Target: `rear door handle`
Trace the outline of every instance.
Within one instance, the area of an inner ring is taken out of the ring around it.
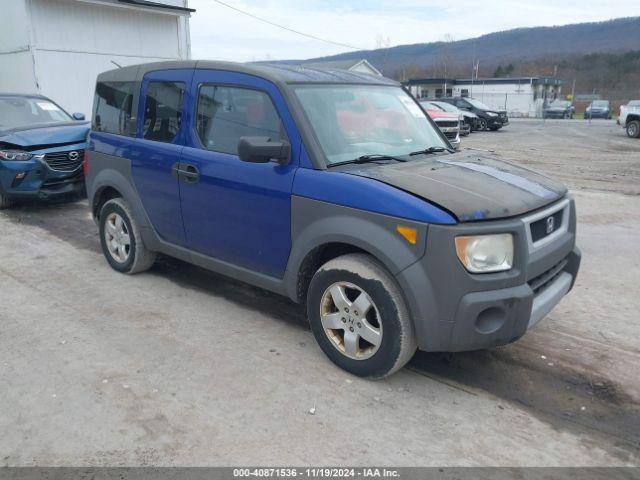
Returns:
[[[183,179],[186,183],[197,183],[199,177],[199,173],[198,169],[194,165],[188,164],[182,164],[177,170],[177,174],[179,178]]]

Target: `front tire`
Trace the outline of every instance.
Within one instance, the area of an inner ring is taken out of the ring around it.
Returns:
[[[479,130],[482,131],[486,131],[488,127],[488,124],[486,120],[481,118],[479,121]]]
[[[307,297],[307,309],[311,328],[318,344],[331,361],[341,368],[358,376],[377,379],[390,375],[404,366],[416,351],[415,335],[408,311],[400,290],[393,276],[373,258],[364,254],[348,254],[329,261],[316,272],[311,282]]]
[[[120,273],[135,274],[149,269],[155,261],[156,253],[148,250],[142,240],[139,227],[128,204],[121,198],[115,198],[106,202],[101,209],[99,219],[101,244],[104,255],[111,267]]]
[[[628,121],[626,128],[626,133],[628,137],[633,138],[639,138],[640,136],[640,120],[634,120],[629,122]]]
[[[6,196],[2,194],[0,194],[0,210],[6,209],[10,207],[11,207],[13,202]]]

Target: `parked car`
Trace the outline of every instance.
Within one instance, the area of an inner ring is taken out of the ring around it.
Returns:
[[[566,100],[555,100],[543,109],[543,118],[553,118],[572,119],[575,111],[575,109],[571,102]]]
[[[464,110],[461,110],[453,105],[446,102],[442,102],[435,100],[428,100],[430,103],[443,110],[451,113],[455,113],[461,116],[460,135],[465,136],[478,129],[478,116],[472,112]]]
[[[610,119],[612,118],[611,113],[612,115],[611,105],[608,100],[593,100],[586,109],[584,114],[584,118],[587,119],[599,118]]]
[[[183,61],[130,66],[98,75],[87,171],[88,203],[97,222],[104,256],[114,270],[131,274],[149,269],[160,252],[279,293],[306,305],[312,331],[323,352],[336,364],[355,375],[377,378],[391,374],[407,362],[417,348],[428,351],[459,351],[486,348],[513,342],[544,317],[573,286],[580,264],[580,251],[575,247],[576,217],[574,204],[565,186],[548,177],[480,152],[454,152],[417,102],[398,83],[382,77],[285,65],[255,65],[200,61]]]
[[[0,94],[0,208],[8,208],[15,200],[30,198],[47,199],[56,196],[74,193],[81,193],[84,189],[84,179],[82,168],[89,126],[83,115],[78,113],[70,115],[49,98],[39,95]]]
[[[461,120],[459,115],[447,112],[427,101],[420,101],[419,103],[429,116],[436,124],[442,133],[446,136],[450,143],[455,149],[459,148],[461,142],[460,137],[460,130]]]
[[[620,112],[617,123],[625,128],[627,135],[631,138],[640,138],[640,100],[632,100],[626,105],[622,105],[620,108]]]
[[[508,125],[509,121],[506,110],[496,110],[489,107],[483,103],[471,97],[442,97],[438,100],[444,102],[454,105],[460,109],[474,113],[479,117],[478,122],[479,126],[478,130],[489,130],[496,131],[504,126]]]

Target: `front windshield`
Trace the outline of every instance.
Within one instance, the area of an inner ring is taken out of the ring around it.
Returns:
[[[440,107],[444,111],[457,113],[459,110],[457,107],[451,104],[444,102],[433,102],[436,106]]]
[[[295,92],[320,144],[328,164],[352,160],[362,156],[378,154],[400,156],[431,147],[449,148],[430,122],[422,109],[401,87],[356,85],[302,85],[295,87]]]
[[[37,124],[43,124],[63,122],[67,122],[73,120],[67,113],[55,104],[47,99],[15,96],[0,97],[0,129],[17,128]]]
[[[608,101],[594,101],[593,104],[593,106],[598,107],[607,107],[609,103]]]
[[[479,101],[475,99],[471,98],[466,98],[465,100],[473,106],[481,110],[492,110],[490,107]]]
[[[566,107],[570,106],[571,103],[569,101],[565,101],[558,100],[551,102],[551,106],[556,107]]]

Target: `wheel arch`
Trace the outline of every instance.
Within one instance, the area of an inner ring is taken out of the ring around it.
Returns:
[[[627,116],[625,120],[625,126],[629,124],[630,122],[635,121],[640,121],[640,114],[636,113],[632,113],[634,114],[627,114]]]
[[[365,253],[377,261],[394,277],[400,272],[423,257],[426,248],[427,224],[397,218],[350,208],[309,199],[297,199],[292,205],[292,248],[287,268],[286,290],[289,296],[295,301],[304,302],[309,283],[317,270],[324,262],[348,253]],[[395,230],[400,224],[417,230],[416,242],[412,245]]]

